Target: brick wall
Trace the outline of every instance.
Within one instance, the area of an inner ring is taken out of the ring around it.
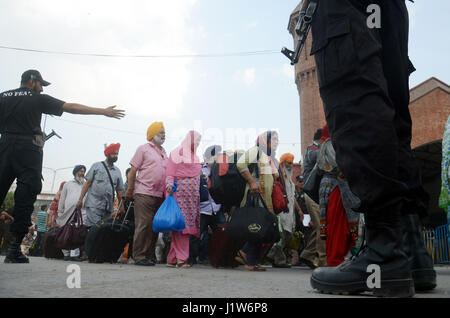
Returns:
[[[325,119],[322,101],[320,97],[314,57],[310,55],[312,41],[312,37],[310,32],[298,63],[295,66],[295,80],[299,94],[300,104],[301,143],[301,148],[302,154],[304,154],[308,145],[312,143],[315,131],[325,125]],[[293,37],[294,47],[295,48],[298,38],[294,31],[298,18],[298,12],[295,11],[300,8],[300,4],[291,16],[289,23],[288,29]]]
[[[450,97],[449,93],[438,87],[413,101],[410,105],[410,110],[412,122],[412,138],[411,147],[414,148],[421,145],[435,140],[442,139],[446,122],[450,113]]]

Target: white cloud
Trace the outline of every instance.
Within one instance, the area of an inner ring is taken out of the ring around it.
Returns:
[[[3,45],[55,51],[132,55],[160,55],[189,54],[193,53],[188,44],[190,30],[187,23],[190,11],[196,0],[181,0],[161,1],[147,0],[121,1],[117,0],[77,1],[42,0],[38,1],[15,0],[3,3],[0,13],[0,28],[11,30],[2,36]],[[104,106],[116,104],[126,109],[127,113],[168,118],[174,118],[180,114],[190,82],[189,59],[183,58],[123,58],[91,57],[26,53],[15,53],[17,57],[14,61],[2,58],[0,64],[2,70],[8,69],[17,84],[20,73],[29,68],[39,69],[52,84],[46,91],[53,96],[69,101],[82,103],[92,106]]]
[[[254,68],[248,68],[242,71],[237,71],[234,76],[234,79],[239,82],[243,84],[248,87],[254,85],[256,78],[256,69]]]
[[[257,21],[253,21],[245,25],[245,29],[248,30],[253,29],[257,27],[258,23]]]

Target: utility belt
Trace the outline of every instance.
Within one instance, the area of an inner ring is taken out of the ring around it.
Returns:
[[[10,140],[20,140],[29,141],[31,142],[36,146],[43,148],[45,143],[46,137],[44,133],[31,135],[18,134],[14,133],[2,133],[1,135],[1,139]]]

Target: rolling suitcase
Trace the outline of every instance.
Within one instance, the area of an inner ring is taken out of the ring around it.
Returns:
[[[210,264],[214,267],[218,268],[219,267],[233,268],[239,266],[239,263],[235,259],[239,250],[243,245],[239,242],[231,240],[229,236],[225,232],[226,227],[227,223],[219,224],[213,233],[209,242],[208,249],[208,253]]]
[[[45,233],[43,241],[43,253],[45,258],[54,259],[63,259],[64,257],[62,250],[56,247],[56,243],[55,240],[58,229],[57,227],[52,227]]]
[[[102,262],[116,263],[123,252],[126,244],[132,240],[134,223],[127,219],[128,214],[133,204],[129,204],[126,215],[123,218],[121,222],[115,219],[107,218],[99,222],[90,228],[87,235],[85,245],[85,250],[90,263],[104,263]]]

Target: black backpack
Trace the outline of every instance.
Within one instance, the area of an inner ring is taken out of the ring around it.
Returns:
[[[243,198],[245,192],[246,182],[244,178],[241,175],[237,168],[237,163],[242,154],[236,152],[230,156],[223,154],[221,162],[216,162],[212,165],[210,177],[211,184],[209,188],[209,192],[215,203],[226,205],[226,207],[239,206]],[[257,164],[250,164],[250,173]]]

